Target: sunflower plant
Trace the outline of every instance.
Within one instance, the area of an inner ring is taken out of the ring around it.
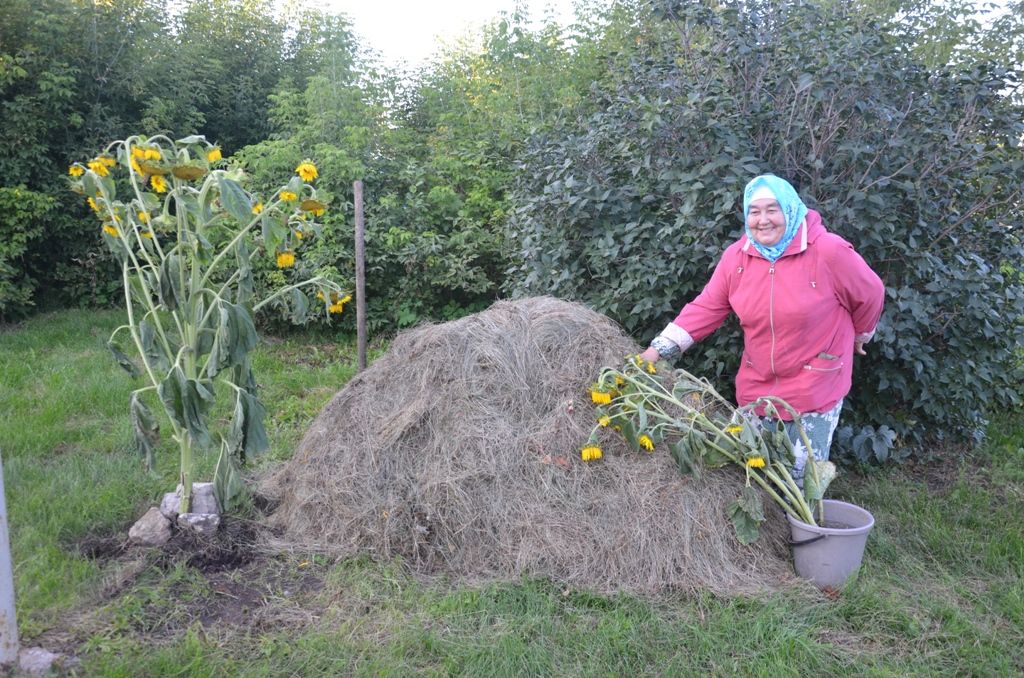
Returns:
[[[684,475],[699,475],[704,468],[717,468],[734,465],[743,469],[745,483],[738,498],[730,505],[728,512],[740,543],[749,544],[756,540],[765,517],[761,490],[792,517],[809,524],[816,524],[815,513],[821,511],[821,500],[836,471],[834,463],[808,458],[802,488],[792,476],[795,457],[793,446],[777,413],[784,409],[796,422],[805,449],[812,449],[797,412],[782,399],[768,396],[738,409],[724,399],[709,382],[681,369],[672,371],[672,379],[665,379],[656,366],[636,356],[620,368],[605,368],[591,388],[590,395],[597,412],[597,422],[580,454],[584,462],[594,461],[604,457],[600,442],[602,430],[610,429],[618,433],[635,452],[650,453],[662,448],[671,455]],[[758,411],[778,421],[774,426],[762,424]]]
[[[289,181],[264,200],[243,189],[243,171],[224,167],[221,149],[200,135],[173,140],[165,136],[134,136],[111,143],[96,158],[70,166],[71,189],[83,195],[100,223],[101,236],[120,264],[128,322],[115,330],[107,344],[118,363],[132,375],[145,374],[149,384],[132,392],[129,407],[136,441],[148,468],[152,471],[160,424],[146,402],[156,396],[180,452],[181,513],[191,509],[194,452],[220,446],[214,481],[220,505],[229,507],[242,488],[236,465],[269,448],[263,421],[265,410],[259,398],[249,355],[258,340],[252,316],[268,304],[289,304],[294,321],[302,322],[317,303],[308,300],[316,294],[327,314],[340,312],[341,287],[321,274],[299,280],[283,279],[283,284],[263,299],[255,299],[252,265],[253,256],[267,256],[283,273],[295,268],[302,242],[321,233],[316,219],[326,208],[311,182],[318,177],[314,163],[304,160]],[[233,401],[231,421],[216,436],[211,433],[209,414],[219,385]],[[121,348],[124,340],[134,349],[134,359]]]

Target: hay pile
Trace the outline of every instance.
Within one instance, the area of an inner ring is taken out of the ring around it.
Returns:
[[[597,591],[646,593],[703,588],[722,593],[760,591],[790,577],[780,512],[775,513],[755,546],[740,546],[726,517],[726,507],[739,493],[741,478],[726,471],[708,472],[699,480],[682,477],[664,449],[649,455],[631,452],[607,431],[604,460],[586,465],[577,453],[590,432],[594,416],[587,390],[603,365],[616,365],[638,348],[613,322],[580,305],[544,297],[497,303],[486,311],[453,322],[420,327],[400,334],[388,352],[346,386],[320,413],[291,461],[264,482],[262,491],[281,502],[269,521],[285,543],[341,554],[366,553],[383,560],[399,556],[417,572],[445,572],[474,581],[536,575]]]

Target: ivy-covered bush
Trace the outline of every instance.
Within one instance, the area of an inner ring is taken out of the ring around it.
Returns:
[[[981,64],[963,72],[928,71],[905,48],[859,17],[834,6],[826,12],[806,3],[761,2],[727,3],[716,9],[697,3],[673,3],[647,35],[648,42],[612,86],[598,91],[597,113],[531,139],[511,201],[516,208],[508,231],[517,253],[508,290],[516,294],[549,293],[582,300],[615,318],[645,342],[703,287],[723,249],[742,232],[742,187],[755,174],[771,171],[792,181],[808,205],[821,211],[827,227],[850,240],[887,283],[887,308],[868,356],[859,361],[838,441],[861,460],[885,459],[892,450],[942,437],[980,435],[988,409],[1021,402],[1023,376],[1014,356],[1024,341],[1024,289],[1018,277],[1004,275],[1024,262],[1021,238],[1024,112],[1012,102],[1015,74]],[[739,355],[739,329],[732,323],[682,357],[689,370],[730,381]]]

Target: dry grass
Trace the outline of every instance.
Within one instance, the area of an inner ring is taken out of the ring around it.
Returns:
[[[489,310],[452,322],[415,328],[400,335],[389,351],[333,398],[314,422],[292,459],[263,483],[263,491],[281,503],[268,522],[278,530],[275,546],[290,545],[340,555],[368,554],[381,560],[399,557],[418,573],[444,572],[472,581],[514,578],[526,573],[597,591],[654,594],[672,590],[706,589],[722,593],[750,593],[790,579],[781,515],[774,514],[757,545],[740,546],[726,517],[726,506],[738,495],[740,479],[727,471],[707,473],[699,480],[681,477],[667,452],[641,456],[608,437],[603,461],[582,463],[577,450],[586,442],[594,417],[587,390],[602,366],[618,364],[638,348],[614,323],[580,305],[545,297],[496,303]]]

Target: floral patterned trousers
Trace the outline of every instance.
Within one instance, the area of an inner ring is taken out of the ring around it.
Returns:
[[[838,425],[843,400],[841,398],[832,409],[826,412],[814,412],[801,414],[801,419],[815,459],[823,461],[828,460],[833,435]],[[795,456],[795,462],[792,474],[795,481],[802,487],[805,467],[808,458],[808,454],[795,422],[783,422],[788,436],[793,445]],[[769,417],[761,417],[762,426],[773,428],[776,424],[776,420]]]

